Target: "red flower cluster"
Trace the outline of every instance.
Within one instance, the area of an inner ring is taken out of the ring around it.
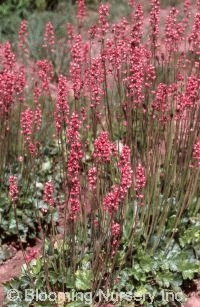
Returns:
[[[194,23],[193,25],[192,32],[188,39],[190,46],[189,48],[190,50],[198,55],[200,54],[199,50],[200,42],[200,13],[197,13],[195,17]]]
[[[109,27],[108,19],[109,13],[109,5],[107,4],[101,4],[99,8],[99,25],[97,29],[98,34],[98,38],[103,40]]]
[[[113,143],[112,144],[109,140],[108,132],[101,132],[97,138],[94,143],[94,150],[93,157],[96,163],[105,163],[110,161],[111,157],[112,154],[115,149]]]
[[[152,8],[150,13],[150,17],[151,33],[151,43],[152,49],[154,52],[154,49],[158,47],[158,43],[159,29],[159,23],[160,5],[160,1],[158,0],[151,0],[152,6]]]
[[[26,254],[26,258],[25,258],[27,262],[33,261],[32,260],[37,258],[40,252],[39,253],[39,249],[35,248],[30,248],[27,255]]]
[[[39,77],[39,81],[41,82],[41,86],[44,91],[48,91],[49,89],[49,85],[53,75],[53,68],[52,63],[47,60],[38,60],[34,68],[37,76]]]
[[[112,255],[113,257],[116,253],[118,245],[119,247],[119,243],[120,229],[121,231],[119,223],[114,223],[113,221],[111,226],[112,242]]]
[[[93,167],[89,169],[88,174],[89,189],[91,190],[95,190],[96,189],[97,179],[97,168],[95,167]]]
[[[67,132],[68,142],[70,146],[70,150],[68,159],[67,164],[67,176],[69,183],[69,201],[70,213],[69,218],[71,221],[75,221],[77,217],[77,214],[80,210],[80,190],[81,190],[79,174],[80,170],[80,162],[83,157],[82,145],[80,139],[79,126],[80,128],[80,122],[77,114],[73,113],[70,120],[69,125],[69,127]]]
[[[30,152],[32,155],[36,155],[37,153],[37,146],[31,140],[31,138],[33,134],[33,129],[35,125],[37,131],[38,130],[40,129],[41,121],[42,113],[41,115],[41,110],[38,105],[35,111],[32,111],[28,106],[21,114],[21,134],[23,134],[25,139],[25,143],[26,143],[28,147]]]
[[[67,124],[68,122],[69,110],[69,106],[67,96],[69,92],[69,89],[67,80],[65,76],[61,75],[60,75],[58,80],[57,91],[57,96],[55,110],[54,116],[55,126],[57,130],[57,132],[59,132],[63,124]]]
[[[130,149],[129,147],[125,145],[122,150],[122,152],[120,156],[120,160],[118,164],[121,176],[119,186],[115,185],[112,187],[112,191],[107,194],[104,198],[103,202],[104,210],[108,211],[111,215],[118,210],[118,208],[120,201],[124,200],[127,195],[128,191],[128,190],[131,186],[132,182],[132,173],[130,157]]]
[[[194,144],[193,151],[193,159],[194,159],[197,166],[199,167],[200,165],[200,141],[198,141]]]
[[[27,55],[28,51],[27,46],[27,41],[28,31],[27,33],[28,24],[26,20],[22,20],[20,24],[19,35],[19,40],[18,47],[22,49],[22,51],[24,51]]]
[[[45,48],[49,48],[47,49],[51,51],[49,52],[53,52],[55,51],[54,47],[55,49],[55,38],[54,27],[51,21],[50,21],[46,24],[45,28],[44,39],[44,43],[43,47]]]
[[[126,196],[128,192],[128,189],[131,187],[132,183],[132,174],[133,172],[131,166],[131,152],[130,148],[126,145],[124,146],[123,146],[121,155],[120,156],[120,160],[118,165],[120,170],[121,175],[120,186],[119,194],[120,200],[123,200]]]
[[[169,15],[167,18],[165,26],[165,46],[169,53],[178,51],[179,47],[180,44],[183,39],[183,35],[185,30],[184,25],[182,22],[177,23],[177,17],[179,12],[174,6],[170,11]]]
[[[49,205],[49,206],[53,206],[55,205],[54,196],[53,197],[54,191],[54,185],[52,181],[49,181],[45,183],[44,188],[44,192],[43,201]]]
[[[17,182],[17,177],[13,176],[10,176],[9,179],[9,196],[14,204],[18,199],[18,194],[19,194]]]
[[[77,19],[81,21],[83,20],[83,19],[86,15],[86,11],[85,0],[77,0],[78,4],[77,2]]]

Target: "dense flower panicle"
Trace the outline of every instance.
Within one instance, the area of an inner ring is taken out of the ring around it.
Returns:
[[[1,74],[0,75],[0,114],[5,115],[3,114],[8,114],[9,110],[12,105],[14,101],[14,97],[13,96],[15,91],[15,87],[16,77],[14,73],[5,71]]]
[[[37,80],[34,85],[33,94],[33,96],[34,104],[37,105],[39,104],[39,99],[42,93],[42,89],[43,88],[39,87]]]
[[[96,37],[98,28],[96,24],[92,25],[89,29],[88,32],[90,39],[94,39]]]
[[[48,48],[51,52],[54,52],[55,50],[55,38],[54,27],[51,21],[49,21],[45,26],[44,40],[44,44],[43,46],[44,48]]]
[[[14,67],[16,63],[16,57],[13,51],[12,50],[11,46],[9,42],[8,42],[1,44],[1,52],[2,62],[3,66],[2,67],[4,71],[9,71],[11,72]]]
[[[187,26],[189,22],[190,16],[191,18],[191,1],[189,0],[184,0],[184,17],[183,21],[185,24],[185,26]]]
[[[87,58],[89,49],[88,48],[88,44],[83,44],[83,43],[81,35],[75,35],[73,38],[73,43],[71,47],[71,55],[70,70],[69,68],[70,74],[70,78],[72,82],[72,86],[74,93],[74,95],[75,99],[79,99],[81,91],[83,87],[84,83],[82,69],[83,71],[83,66],[84,62],[86,65],[87,61]]]
[[[21,134],[24,136],[25,142],[32,156],[33,156],[37,155],[38,149],[37,150],[37,145],[33,143],[31,139],[32,139],[34,127],[38,130],[40,129],[41,125],[42,118],[41,109],[37,106],[35,111],[32,111],[28,106],[21,114],[21,121],[20,119],[21,125]]]
[[[165,113],[167,109],[167,104],[168,90],[167,85],[163,83],[159,83],[156,90],[155,97],[155,98],[152,104],[152,109],[161,113]]]
[[[80,35],[76,35],[74,38],[73,44],[71,48],[71,56],[73,60],[76,64],[81,64],[83,60],[83,47],[82,36]]]
[[[126,45],[126,42],[124,41],[127,37],[127,33],[129,28],[129,24],[126,18],[125,17],[121,17],[123,18],[117,22],[118,23],[113,24],[112,29],[113,34],[114,32],[114,37],[118,43],[119,44],[125,43]]]
[[[191,1],[189,0],[184,0],[184,14],[186,15],[188,12],[191,5]]]
[[[120,170],[123,170],[123,168],[131,165],[130,159],[131,157],[131,151],[129,147],[130,146],[124,145],[122,149],[121,156],[120,154],[120,159],[118,165]]]
[[[107,68],[107,72],[109,73],[113,73],[121,68],[122,59],[121,54],[121,50],[120,46],[116,46],[116,42],[112,39],[108,39],[106,42],[106,44],[104,49],[101,54],[102,58],[105,62],[106,59],[108,64]]]
[[[83,19],[86,15],[86,9],[85,0],[77,0],[77,19],[81,21],[83,20]]]
[[[42,113],[41,106],[40,105],[36,106],[36,107],[34,111],[34,126],[38,132],[41,128],[42,122]]]
[[[123,201],[127,195],[128,191],[132,184],[132,174],[133,172],[131,166],[131,152],[130,148],[126,145],[124,146],[123,146],[118,165],[121,177],[120,179],[120,183],[117,187],[117,185],[112,186],[112,191],[107,194],[104,198],[103,203],[104,210],[109,212],[111,215],[118,210],[119,205],[120,201]]]
[[[27,143],[29,151],[31,155],[32,156],[36,156],[38,153],[38,145],[37,147],[38,143],[37,145],[30,141]]]
[[[194,52],[199,55],[200,53],[199,49],[200,43],[200,13],[197,13],[195,17],[194,23],[192,28],[192,32],[188,39],[189,43],[189,50],[193,52]]]
[[[67,172],[68,176],[68,178],[70,181],[69,200],[68,204],[69,210],[69,218],[71,221],[75,221],[79,212],[80,212],[80,197],[81,191],[80,180],[78,170],[79,172],[79,168],[77,168],[78,162],[78,160],[75,161],[77,162],[73,165],[74,171],[74,178],[72,178],[70,172],[72,171]]]
[[[111,215],[117,211],[119,206],[120,201],[119,186],[115,185],[111,188],[113,189],[104,197],[103,202],[103,206],[104,210],[110,213],[110,215]]]
[[[108,132],[101,132],[97,138],[94,143],[94,151],[93,156],[94,160],[98,163],[105,163],[110,161],[112,152],[112,144],[109,140]]]
[[[193,159],[194,159],[197,166],[200,166],[200,141],[198,141],[194,144],[193,151]]]
[[[190,102],[190,106],[193,106],[197,101],[199,97],[198,91],[199,91],[200,84],[200,80],[197,76],[193,75],[189,76],[191,77],[188,77],[186,89],[186,91],[185,95],[189,98]]]
[[[109,17],[109,4],[101,4],[99,7],[99,12],[98,10],[99,16],[99,24],[97,30],[99,40],[100,39],[104,39],[107,32],[109,28],[108,15]]]
[[[69,40],[72,41],[74,40],[75,36],[75,30],[72,24],[68,23],[66,25],[66,29],[68,37]]]
[[[159,0],[151,0],[152,6],[152,8],[150,13],[150,17],[151,33],[151,44],[152,50],[153,50],[158,47],[159,27],[159,20],[160,8],[160,4]]]
[[[15,76],[16,77],[15,84],[14,89],[15,87],[15,93],[19,96],[23,94],[24,92],[25,87],[26,83],[25,70],[23,66],[22,65],[16,73]],[[21,97],[22,101],[25,99]]]
[[[92,59],[90,68],[88,68],[85,72],[85,83],[84,81],[85,91],[89,93],[90,93],[91,104],[90,105],[91,108],[95,108],[99,105],[104,94],[104,92],[102,88],[102,86],[104,79],[104,71],[101,57],[96,57],[98,58]]]
[[[9,197],[11,198],[12,202],[14,202],[15,203],[18,199],[19,192],[17,182],[17,177],[13,176],[10,176],[9,179]]]
[[[49,181],[45,183],[44,188],[44,192],[43,201],[46,203],[50,206],[54,206],[55,205],[54,196],[54,185],[52,181]]]
[[[22,110],[21,117],[21,134],[23,134],[25,138],[26,142],[29,142],[32,134],[33,125],[34,121],[34,113],[28,106],[23,112]]]
[[[111,227],[112,241],[112,255],[113,257],[116,253],[117,249],[119,245],[119,240],[121,229],[120,224],[118,223],[116,223],[112,221]]]
[[[69,200],[68,204],[69,208],[69,220],[73,221],[74,222],[77,218],[77,216],[80,210],[80,196],[81,192],[80,177],[80,170],[81,160],[83,157],[82,144],[80,140],[80,135],[79,131],[81,122],[80,121],[78,117],[78,114],[74,113],[73,113],[70,119],[69,123],[69,127],[67,131],[68,145],[69,143],[70,149],[67,164],[67,178],[69,185]]]
[[[85,107],[81,107],[80,111],[81,115],[81,119],[83,123],[87,118],[86,108]]]
[[[122,152],[120,156],[120,160],[118,165],[120,170],[121,177],[120,182],[119,194],[120,200],[123,200],[126,196],[128,192],[128,189],[131,187],[132,183],[132,177],[133,171],[131,167],[131,152],[130,148],[126,145],[124,146],[123,147]]]
[[[165,26],[165,46],[169,53],[178,51],[180,44],[184,37],[183,36],[185,30],[184,25],[182,22],[177,23],[177,17],[179,12],[176,8],[172,8],[167,19]]]
[[[191,109],[197,104],[198,98],[199,81],[197,77],[192,75],[193,76],[188,77],[187,83],[186,85],[186,89],[185,93],[179,94],[178,93],[177,100],[176,113],[175,118],[177,119],[184,118],[187,116],[185,112],[187,109]]]
[[[128,77],[124,78],[123,82],[125,83],[127,90],[127,98],[130,98],[133,103],[131,108],[134,108],[143,103],[144,97],[145,76],[145,63],[144,48],[142,47],[133,47],[130,58],[130,72]]]
[[[77,101],[80,97],[81,91],[83,87],[82,75],[81,68],[81,64],[77,63],[72,61],[70,64],[70,77],[72,82],[72,86],[74,94],[75,101],[76,99]]]
[[[143,197],[143,195],[141,191],[145,186],[146,184],[146,180],[144,166],[143,168],[140,162],[136,168],[135,181],[135,186],[136,196],[138,199],[142,199]]]
[[[28,53],[27,44],[27,40],[28,34],[27,29],[28,31],[28,24],[26,20],[22,20],[20,24],[20,27],[18,37],[19,35],[19,40],[18,47],[22,49],[25,53]]]
[[[25,78],[24,67],[17,65],[16,61],[16,57],[11,48],[10,43],[4,43],[0,45],[0,63],[1,67],[0,80],[0,115],[8,114],[10,108],[17,99],[21,103],[23,100],[23,94],[25,86]]]
[[[38,60],[36,63],[34,68],[39,79],[42,83],[41,85],[43,90],[48,91],[49,89],[49,85],[53,75],[53,68],[52,63],[47,60]]]
[[[67,173],[69,178],[72,179],[73,179],[74,176],[78,175],[80,168],[80,161],[83,157],[82,146],[81,142],[79,140],[75,140],[71,145],[70,153],[69,154],[67,165]]]
[[[75,177],[74,176],[78,175],[80,168],[80,160],[83,158],[82,145],[80,141],[76,140],[75,142],[71,144],[71,147],[67,163],[67,174],[69,179],[71,180]]]
[[[67,124],[68,122],[69,110],[69,106],[67,97],[69,92],[69,89],[67,79],[65,76],[61,75],[60,74],[58,81],[57,90],[57,94],[55,110],[54,117],[55,125],[57,132],[59,132],[63,124]]]
[[[80,201],[77,197],[75,198],[70,198],[69,203],[70,209],[69,220],[73,222],[75,222],[77,218],[77,215],[80,211]]]
[[[95,167],[93,167],[89,169],[88,174],[88,178],[89,188],[90,190],[94,190],[96,189],[97,181],[97,168]]]
[[[132,18],[133,18],[132,26],[131,31],[131,45],[133,48],[137,46],[138,47],[139,47],[143,33],[143,27],[144,15],[143,11],[142,6],[141,4],[138,4],[136,8],[135,12]]]
[[[120,235],[120,227],[119,223],[114,223],[113,221],[111,228],[111,232],[112,236],[117,237]]]
[[[81,124],[81,120],[80,122],[78,114],[73,112],[70,119],[69,123],[69,127],[68,127],[66,135],[69,143],[73,143],[73,141],[78,140],[79,140],[80,136],[79,129]]]

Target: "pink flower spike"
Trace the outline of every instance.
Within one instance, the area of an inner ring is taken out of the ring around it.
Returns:
[[[17,177],[13,176],[10,176],[9,179],[9,196],[11,199],[13,203],[17,203],[16,202],[18,199],[18,195],[19,193],[17,183]]]
[[[54,206],[55,204],[53,193],[54,193],[54,186],[52,181],[49,181],[45,183],[44,188],[44,192],[43,201],[49,205],[50,206]]]

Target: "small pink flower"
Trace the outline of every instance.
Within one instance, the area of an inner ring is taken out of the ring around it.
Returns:
[[[29,262],[33,260],[34,259],[35,259],[39,256],[39,252],[40,253],[38,248],[30,248],[27,255],[26,254],[26,258],[25,258],[27,262]]]
[[[21,156],[19,156],[18,159],[19,162],[23,162],[23,157]]]

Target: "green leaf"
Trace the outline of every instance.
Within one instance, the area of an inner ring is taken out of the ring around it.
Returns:
[[[182,273],[183,279],[190,279],[191,280],[194,276],[194,270],[189,270],[191,269],[187,270],[184,270]]]
[[[38,275],[41,270],[41,269],[43,265],[42,266],[42,261],[39,259],[37,259],[35,263],[32,267],[32,272],[34,275]]]
[[[79,270],[78,269],[75,275],[76,275],[75,285],[77,289],[82,290],[86,290],[91,289],[92,275],[92,271],[90,270],[85,271]]]

